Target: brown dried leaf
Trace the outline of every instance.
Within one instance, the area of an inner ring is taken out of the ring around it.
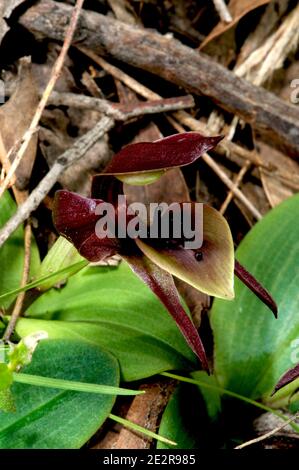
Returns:
[[[287,198],[295,194],[297,189],[291,187],[287,182],[277,178],[274,174],[267,172],[261,168],[261,178],[264,190],[271,207],[274,207]],[[292,182],[292,175],[299,175],[299,166],[297,162],[287,157],[277,150],[259,141],[259,146],[260,150],[259,154],[262,160],[266,163],[272,164],[281,169],[285,175],[289,175],[289,181]]]
[[[234,26],[246,15],[253,10],[263,5],[267,4],[271,0],[230,0],[228,7],[231,14],[233,18],[232,22],[228,23],[221,21],[213,29],[203,42],[199,48],[202,49],[211,41],[225,32]]]
[[[115,15],[117,19],[125,23],[134,25],[138,23],[138,19],[135,14],[133,8],[127,0],[108,0],[108,2]]]
[[[29,58],[22,58],[20,62],[19,78],[17,88],[10,98],[0,109],[0,159],[4,167],[8,168],[7,159],[7,155],[11,148],[15,146],[22,139],[23,135],[28,128],[35,113],[38,102],[38,94],[36,84],[32,75],[31,68],[31,62]],[[38,136],[36,132],[32,137],[21,162],[16,171],[16,187],[21,190],[25,189],[28,184],[31,174],[36,154]]]
[[[256,184],[251,181],[248,181],[241,184],[240,188],[243,193],[250,201],[254,206],[263,216],[270,210],[270,206],[264,192],[263,188]],[[250,227],[251,227],[256,223],[256,219],[244,204],[234,197],[234,202],[240,210],[247,222]]]
[[[49,43],[48,46],[46,61],[43,63],[32,63],[32,70],[39,89],[43,90],[47,86],[51,72],[60,52],[60,45],[55,43]],[[61,71],[55,85],[55,91],[60,92],[73,92],[77,90],[75,81],[73,76],[70,70],[74,67],[74,63],[68,55],[65,60]]]

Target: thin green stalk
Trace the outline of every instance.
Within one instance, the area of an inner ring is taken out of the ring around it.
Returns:
[[[178,444],[177,443],[157,434],[149,430],[130,421],[120,417],[113,414],[109,414],[109,418],[122,425],[137,432],[144,434],[149,437],[157,440],[166,444],[175,446]]]
[[[170,373],[166,372],[159,374],[179,381],[188,383],[199,386],[205,387],[211,389],[240,400],[244,402],[248,403],[265,411],[270,412],[286,422],[289,418],[285,416],[281,413],[261,403],[232,391],[228,390],[216,385],[208,384],[203,381],[198,380],[185,377]],[[299,426],[291,422],[293,429],[299,432]]]
[[[21,292],[27,291],[43,284],[44,282],[49,280],[59,275],[67,274],[68,273],[74,269],[78,268],[78,271],[81,268],[85,267],[88,263],[88,261],[84,260],[82,260],[69,266],[59,270],[53,273],[43,276],[38,279],[27,284],[23,287],[18,288],[1,295],[0,300],[3,300],[10,296],[19,294]]]
[[[138,391],[105,385],[96,384],[73,381],[66,380],[46,377],[34,375],[19,373],[13,373],[13,378],[14,382],[16,382],[31,385],[51,388],[81,392],[93,393],[111,395],[139,395],[145,393],[144,391]]]

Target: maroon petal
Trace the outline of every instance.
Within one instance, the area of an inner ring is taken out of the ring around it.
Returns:
[[[235,274],[262,302],[269,307],[269,308],[273,313],[276,319],[277,318],[278,310],[277,305],[274,300],[270,294],[254,277],[254,276],[249,273],[236,259],[235,261]]]
[[[118,252],[119,248],[119,242],[114,238],[100,238],[96,235],[95,230],[96,224],[100,217],[95,213],[96,207],[103,202],[101,199],[93,199],[84,197],[72,192],[62,190],[56,192],[54,200],[53,217],[54,224],[59,234],[63,236],[73,243],[81,255],[91,262],[99,261]]]
[[[111,162],[105,169],[105,173],[115,175],[149,172],[188,165],[195,161],[205,152],[210,150],[216,146],[223,137],[222,136],[210,137],[206,137],[198,133],[188,132],[177,134],[152,142],[141,142],[129,145],[124,148],[114,156]]]
[[[288,370],[281,378],[275,387],[275,389],[273,395],[275,393],[283,387],[287,385],[292,382],[298,378],[299,378],[299,364],[296,365],[296,366]]]
[[[203,344],[193,323],[186,313],[180,302],[179,296],[172,277],[169,273],[161,269],[140,253],[127,256],[123,256],[137,276],[149,287],[165,306],[174,319],[190,347],[200,360],[203,368],[208,371],[209,370],[206,355]]]

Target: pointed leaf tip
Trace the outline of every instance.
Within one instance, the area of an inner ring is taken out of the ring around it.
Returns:
[[[238,278],[271,310],[277,319],[278,313],[278,308],[276,303],[269,292],[257,281],[255,277],[248,272],[236,259],[235,262],[235,273]]]
[[[289,384],[299,378],[299,364],[296,365],[296,366],[288,370],[280,379],[275,387],[274,392],[273,390],[272,396],[283,387]]]

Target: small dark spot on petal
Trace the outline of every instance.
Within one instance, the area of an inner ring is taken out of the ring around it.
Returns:
[[[200,262],[201,261],[203,260],[203,253],[200,251],[196,252],[195,253],[195,257],[196,261]]]

